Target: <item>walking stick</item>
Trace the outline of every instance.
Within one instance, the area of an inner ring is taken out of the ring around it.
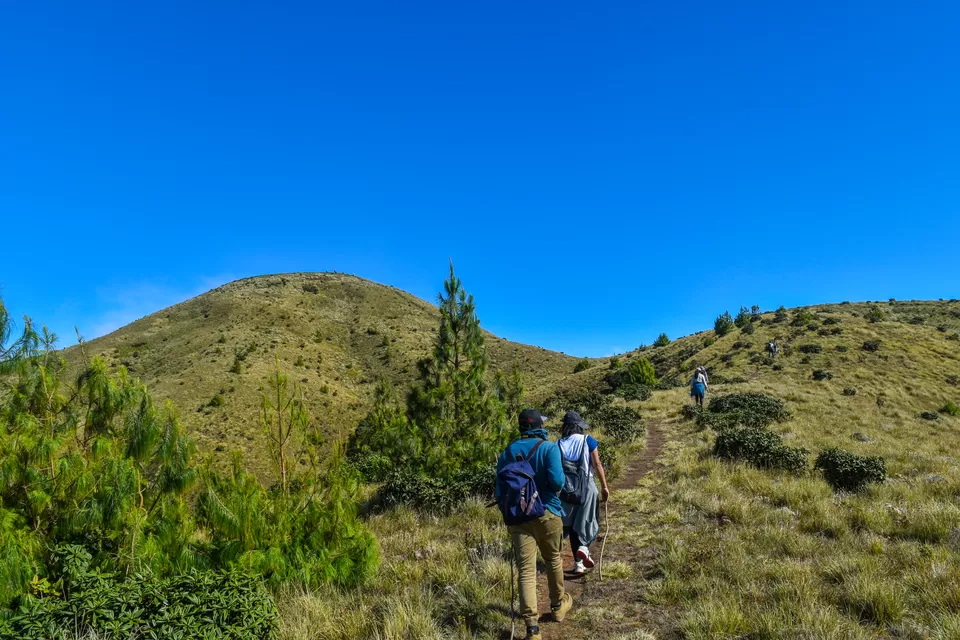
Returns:
[[[515,599],[515,593],[516,583],[514,575],[514,565],[516,558],[516,553],[515,546],[513,542],[513,538],[511,535],[511,559],[510,563],[511,571],[511,632],[510,636],[511,640],[515,639],[515,622],[516,618]]]
[[[599,580],[603,581],[603,575],[602,571],[603,565],[603,556],[606,542],[609,535],[608,508],[609,497],[608,500],[603,503],[604,509],[604,524],[605,534],[601,546],[598,570],[599,576]]]

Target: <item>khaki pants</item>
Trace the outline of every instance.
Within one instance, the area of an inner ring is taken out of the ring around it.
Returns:
[[[538,626],[537,583],[537,550],[539,549],[545,563],[552,609],[559,607],[564,597],[564,579],[561,550],[563,519],[548,511],[546,515],[538,519],[508,528],[513,541],[519,573],[519,589],[520,613],[528,627]]]

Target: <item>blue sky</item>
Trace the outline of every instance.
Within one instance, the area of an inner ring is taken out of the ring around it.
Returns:
[[[230,2],[101,3],[7,3],[0,11],[0,226],[4,233],[0,291],[14,314],[28,313],[69,339],[75,324],[88,339],[234,278],[267,273],[337,269],[400,287],[430,300],[440,288],[450,257],[476,299],[483,325],[501,336],[579,355],[603,355],[651,342],[661,330],[674,337],[709,327],[719,312],[757,303],[766,308],[843,300],[960,297],[957,264],[960,210],[960,4],[953,2],[660,3]]]

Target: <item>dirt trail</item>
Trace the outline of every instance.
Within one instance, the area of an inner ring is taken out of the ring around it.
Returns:
[[[646,444],[644,451],[630,460],[624,473],[609,487],[614,495],[608,504],[607,508],[611,517],[616,512],[617,506],[615,495],[616,490],[636,487],[643,477],[660,466],[658,459],[663,449],[666,439],[658,421],[651,421],[647,423]],[[541,577],[538,581],[538,602],[541,613],[541,631],[545,640],[557,640],[573,637],[573,630],[553,623],[549,610],[549,596],[545,580]],[[565,588],[578,602],[587,580],[596,580],[597,568],[585,576],[577,576],[571,573],[574,562],[568,539],[564,541]],[[607,530],[603,517],[603,508],[601,505],[601,529],[600,534],[592,547],[593,556],[598,560]],[[524,631],[522,619],[517,621],[517,635],[522,639]],[[617,553],[611,544],[604,549],[604,556],[609,560],[611,553]]]

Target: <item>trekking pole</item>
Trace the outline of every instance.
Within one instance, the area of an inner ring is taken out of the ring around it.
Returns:
[[[516,557],[515,548],[513,541],[513,537],[511,535],[511,558],[510,562],[511,572],[511,631],[510,636],[511,640],[515,639],[515,622],[516,618],[515,599],[515,590],[516,584],[514,574],[514,565]]]
[[[601,547],[598,570],[599,576],[599,580],[603,581],[603,575],[602,571],[603,565],[603,556],[606,542],[609,535],[608,506],[609,498],[603,503],[604,507],[604,526],[605,532]]]

